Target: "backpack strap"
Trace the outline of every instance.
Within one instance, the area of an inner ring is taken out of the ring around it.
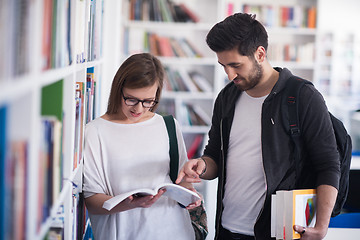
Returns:
[[[179,158],[178,147],[175,124],[174,119],[172,115],[166,115],[168,116],[163,116],[167,130],[169,138],[169,144],[170,148],[169,152],[170,158],[170,176],[171,180],[175,183],[178,173]]]
[[[296,180],[297,181],[299,180],[300,172],[300,164],[302,148],[301,133],[301,129],[299,123],[299,100],[300,90],[304,84],[312,83],[296,76],[291,76],[287,81],[284,90],[284,94],[287,113],[285,109],[283,116],[286,119],[283,119],[286,126],[285,126],[294,144],[294,153]]]

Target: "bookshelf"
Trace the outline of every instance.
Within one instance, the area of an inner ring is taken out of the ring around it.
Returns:
[[[1,193],[3,197],[1,201],[0,239],[46,239],[60,236],[64,239],[83,239],[83,236],[91,236],[90,230],[86,230],[86,216],[80,196],[82,181],[82,156],[83,132],[85,123],[100,114],[101,108],[100,100],[102,89],[103,72],[110,67],[104,65],[103,54],[103,40],[104,0],[72,0],[57,1],[36,0],[32,1],[1,1],[1,18],[0,32],[2,36],[0,51],[4,57],[0,64],[0,159]],[[82,90],[78,91],[77,86],[82,86]]]
[[[226,16],[235,12],[246,12],[256,14],[258,20],[265,26],[268,31],[269,41],[268,54],[268,58],[273,66],[287,67],[295,74],[312,81],[314,80],[315,48],[317,33],[317,0],[305,0],[307,1],[291,0],[287,1],[281,0],[277,0],[270,2],[262,0],[255,0],[251,1],[241,0],[224,0],[225,7],[224,14]]]

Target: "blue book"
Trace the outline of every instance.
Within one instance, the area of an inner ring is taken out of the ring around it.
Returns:
[[[7,131],[7,106],[1,106],[0,109],[0,172],[0,190],[1,196],[5,196],[6,192],[6,159]],[[5,197],[1,197],[0,200],[1,213],[0,220],[0,239],[5,239],[6,220],[6,214]]]

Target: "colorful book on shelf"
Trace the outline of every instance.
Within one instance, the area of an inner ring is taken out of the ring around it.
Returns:
[[[159,185],[153,189],[147,188],[138,189],[117,195],[104,202],[103,207],[109,211],[113,208],[118,204],[127,198],[133,195],[137,196],[156,195],[160,189],[166,189],[166,192],[162,195],[171,198],[184,206],[188,206],[188,205],[197,201],[201,199],[197,193],[190,190],[182,186],[171,183],[164,183]]]
[[[26,233],[26,201],[27,203],[26,195],[27,189],[27,170],[28,162],[27,164],[28,155],[27,151],[28,147],[28,144],[26,140],[18,140],[10,143],[10,156],[8,160],[8,165],[7,169],[10,176],[9,182],[10,198],[10,209],[8,209],[8,220],[12,222],[10,231],[11,239],[25,239]]]
[[[204,137],[202,134],[197,134],[199,135],[196,135],[189,148],[187,151],[187,153],[188,159],[192,159],[199,156],[197,156],[197,155],[202,145],[202,144]]]
[[[179,87],[173,69],[172,69],[167,66],[165,66],[166,80],[166,89],[170,91],[179,91]]]
[[[174,53],[177,57],[187,57],[187,56],[186,52],[182,48],[178,40],[172,37],[170,37],[169,40]]]
[[[189,114],[190,121],[190,125],[195,126],[207,126],[211,125],[211,119],[209,115],[198,105],[194,104],[186,104],[188,114]]]
[[[75,129],[74,150],[74,158],[73,169],[75,169],[80,162],[82,157],[83,144],[84,132],[84,112],[85,104],[84,99],[85,101],[84,92],[84,82],[76,82],[76,86],[75,101],[76,105],[75,116]]]
[[[308,16],[307,21],[307,27],[310,28],[316,28],[316,14],[317,10],[315,6],[313,6],[309,8],[308,11],[307,18]]]
[[[314,227],[316,220],[316,189],[302,189],[300,190],[290,190],[288,191],[284,190],[278,191],[272,195],[271,224],[271,236],[280,239],[300,239],[300,234],[293,230],[293,225],[299,225],[305,227]]]
[[[86,123],[91,122],[89,121],[93,120],[94,112],[94,101],[95,95],[94,97],[95,91],[95,82],[94,67],[89,67],[91,68],[87,68],[86,88],[86,101],[85,99],[86,105]]]
[[[173,70],[172,71],[173,78],[172,80],[174,81],[174,85],[176,84],[177,87],[177,91],[187,91],[189,90],[182,77],[179,71],[175,69]]]
[[[197,86],[193,81],[186,69],[182,68],[180,68],[177,70],[180,76],[183,83],[185,84],[187,91],[194,92],[198,92],[199,90]]]
[[[76,60],[76,63],[81,63],[85,61],[85,30],[84,32],[85,26],[85,2],[87,1],[75,1],[75,5],[74,6],[76,13],[76,19],[75,24],[76,22],[75,31],[75,39],[74,48]]]
[[[44,1],[43,11],[42,32],[42,69],[45,70],[50,68],[51,66],[51,46],[52,28],[52,24],[51,26],[52,21],[52,17],[53,11],[52,12],[53,5],[53,1],[51,0],[47,0],[49,1]]]
[[[60,121],[62,121],[63,113],[63,80],[59,80],[42,88],[41,93],[41,115],[44,116],[54,116]]]
[[[6,196],[6,191],[7,187],[6,180],[6,159],[7,149],[8,127],[8,109],[7,105],[2,105],[4,106],[0,106],[0,193],[2,197],[0,199],[0,210],[1,208],[0,215],[0,239],[5,239],[5,235],[7,227],[8,222],[7,221],[6,206],[6,202],[4,197],[2,196]]]
[[[213,89],[210,83],[206,78],[204,75],[197,71],[190,71],[189,74],[192,80],[199,90],[199,91],[204,92],[212,92],[213,90]]]
[[[166,2],[166,0],[156,0],[158,1],[160,13],[164,22],[174,22],[173,15],[172,17],[171,11],[169,7],[170,7]]]
[[[182,11],[188,16],[191,21],[196,23],[200,21],[199,17],[197,16],[195,12],[191,10],[188,6],[183,3],[180,3],[179,6]]]
[[[159,36],[157,40],[158,40],[159,52],[161,56],[168,57],[173,57],[175,55],[172,48],[169,38],[164,36]]]
[[[62,134],[63,106],[63,79],[43,87],[41,91],[41,106],[42,126],[41,134],[42,132],[39,166],[39,189],[38,228],[44,222],[49,215],[51,206],[57,198],[61,190],[62,182]]]

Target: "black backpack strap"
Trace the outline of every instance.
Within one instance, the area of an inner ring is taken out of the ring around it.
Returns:
[[[170,158],[170,176],[171,180],[175,183],[176,178],[177,180],[178,171],[179,159],[178,146],[176,134],[176,129],[174,119],[172,115],[166,115],[168,116],[163,116],[166,126],[169,137],[169,144],[170,148],[169,152]]]
[[[301,130],[299,124],[299,100],[300,90],[305,83],[311,83],[303,79],[296,76],[291,76],[287,81],[286,86],[284,90],[285,104],[287,105],[286,110],[287,108],[287,115],[284,116],[284,121],[285,125],[288,123],[287,129],[291,138],[294,143],[294,155],[296,176],[296,180],[298,180],[300,175],[300,164],[302,148],[301,135]],[[286,113],[285,109],[283,116]]]

